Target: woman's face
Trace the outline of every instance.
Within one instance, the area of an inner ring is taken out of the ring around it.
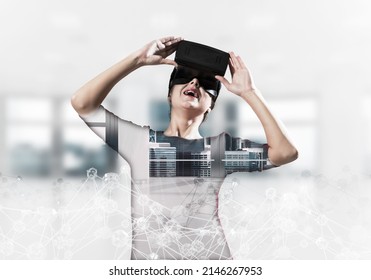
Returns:
[[[199,82],[197,78],[193,78],[189,83],[185,84],[177,84],[173,86],[171,90],[170,99],[172,110],[182,110],[186,109],[191,113],[195,114],[195,116],[199,115],[203,115],[211,107],[212,101],[211,96],[207,93],[203,87],[200,87]]]

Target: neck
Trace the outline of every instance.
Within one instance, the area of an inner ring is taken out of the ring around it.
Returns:
[[[199,132],[199,126],[201,125],[203,118],[203,116],[198,116],[194,118],[185,118],[184,116],[180,116],[172,112],[171,115],[171,119],[168,128],[164,131],[164,135],[169,136],[175,136],[187,139],[197,139],[202,138],[202,137]]]

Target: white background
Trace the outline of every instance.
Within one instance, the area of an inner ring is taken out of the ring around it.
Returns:
[[[320,254],[307,250],[305,246],[295,254],[291,252],[301,243],[284,245],[277,254],[262,255],[261,258],[365,258],[370,259],[370,198],[371,122],[371,90],[369,77],[371,40],[371,4],[365,0],[341,1],[297,1],[293,0],[231,1],[167,1],[128,1],[38,0],[32,1],[2,0],[0,14],[0,170],[4,178],[22,176],[27,184],[27,176],[13,173],[10,162],[13,158],[10,152],[17,144],[28,144],[37,148],[52,149],[54,143],[60,141],[77,141],[85,146],[101,144],[88,131],[69,106],[68,100],[83,83],[149,41],[159,37],[174,35],[229,51],[233,50],[242,57],[250,69],[258,87],[276,115],[284,122],[290,136],[298,147],[300,156],[296,162],[272,172],[281,179],[274,187],[284,201],[285,194],[295,194],[300,203],[312,205],[315,213],[323,214],[340,227],[331,237],[319,235],[310,242],[317,243],[323,239],[341,244],[336,250]],[[159,66],[141,69],[131,75],[116,87],[105,102],[105,106],[124,118],[143,125],[150,123],[148,111],[152,101],[165,98],[171,67]],[[262,131],[248,108],[235,97],[223,90],[219,102],[233,101],[239,104],[239,129],[241,136],[262,139]],[[47,186],[60,175],[56,169],[51,177],[46,178]],[[2,200],[13,204],[3,193],[11,186],[3,184]],[[212,115],[217,121],[220,114],[217,107]],[[298,225],[301,216],[290,216]],[[261,189],[262,195],[272,184]],[[286,237],[290,240],[290,231]]]

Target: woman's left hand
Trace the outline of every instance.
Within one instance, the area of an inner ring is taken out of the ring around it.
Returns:
[[[227,89],[229,91],[239,96],[241,96],[244,92],[248,92],[255,89],[255,86],[252,79],[251,75],[248,69],[245,65],[243,61],[240,57],[235,55],[234,52],[230,52],[229,68],[231,73],[232,81],[230,82],[222,76],[215,76],[215,78],[221,82]]]

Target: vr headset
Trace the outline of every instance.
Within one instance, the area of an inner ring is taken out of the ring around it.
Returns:
[[[207,91],[214,101],[217,99],[221,86],[220,82],[215,79],[215,75],[224,76],[229,60],[229,54],[223,51],[207,46],[193,42],[183,40],[178,45],[175,56],[175,62],[177,62],[178,67],[174,69],[171,75],[169,83],[169,93],[172,86],[178,84],[185,84],[190,82],[193,78],[197,78],[201,86]]]

